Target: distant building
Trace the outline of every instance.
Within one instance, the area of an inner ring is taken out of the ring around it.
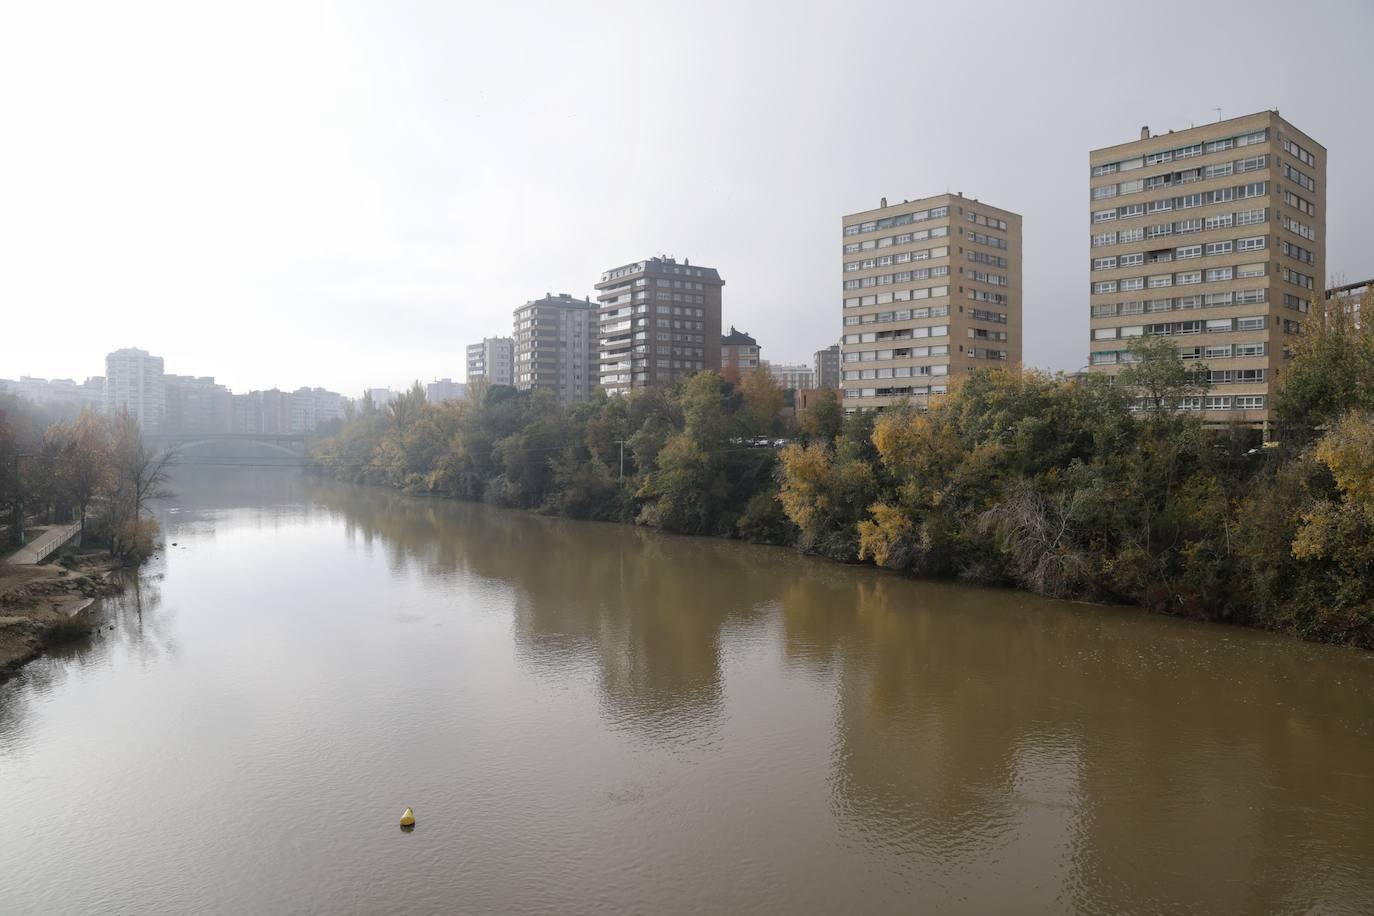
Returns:
[[[816,388],[839,388],[841,380],[840,369],[840,347],[838,343],[824,349],[816,351],[814,355],[814,374]]]
[[[761,366],[761,349],[756,340],[745,332],[739,331],[732,324],[729,334],[721,335],[721,373],[729,378],[736,380],[742,375]]]
[[[105,408],[104,377],[90,377],[81,385],[70,379],[47,379],[22,376],[16,381],[0,381],[0,389],[35,404],[74,413],[86,408],[102,413]]]
[[[109,353],[106,358],[105,408],[108,415],[113,418],[125,410],[134,418],[145,433],[161,431],[165,410],[164,360],[137,348],[125,348]]]
[[[374,406],[379,409],[383,409],[387,407],[398,397],[398,393],[388,388],[372,388],[367,390],[367,392]]]
[[[425,385],[426,399],[429,404],[438,404],[453,400],[460,400],[465,398],[467,389],[465,383],[455,382],[448,378],[445,378]]]
[[[1368,280],[1327,289],[1324,296],[1328,302],[1328,310],[1334,306],[1341,308],[1351,314],[1357,327],[1361,327],[1362,315],[1362,309],[1366,304],[1365,300],[1374,294],[1374,280]]]
[[[813,368],[804,364],[772,364],[765,361],[764,366],[782,388],[786,390],[799,389],[809,389],[815,387],[814,374]]]
[[[167,374],[164,378],[165,411],[162,432],[172,434],[197,433],[223,433],[233,429],[233,397],[229,389],[216,383],[213,377],[198,377]]]
[[[343,419],[347,400],[343,395],[321,388],[312,388],[302,387],[291,393],[289,398],[288,431],[295,434],[313,432],[320,424],[337,419]]]
[[[291,395],[274,388],[269,390],[253,391],[246,394],[233,396],[233,431],[238,433],[283,435],[291,433]]]
[[[514,386],[514,339],[507,337],[486,338],[480,343],[469,345],[466,350],[467,368],[467,384],[483,379],[491,385]]]
[[[665,257],[655,257],[606,270],[596,285],[598,296],[598,349],[600,384],[610,393],[678,382],[701,370],[721,370],[717,342],[720,336],[722,280],[717,270]]]
[[[579,300],[564,293],[557,296],[547,293],[544,297],[514,309],[515,353],[515,386],[522,390],[550,390],[565,404],[585,401],[599,384],[599,363],[597,353],[597,306],[588,299]]]

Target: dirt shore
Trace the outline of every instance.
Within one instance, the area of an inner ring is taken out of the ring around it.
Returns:
[[[109,556],[97,551],[75,555],[70,567],[54,563],[20,566],[0,562],[0,683],[14,675],[21,666],[39,655],[48,647],[89,633],[93,624],[85,612],[96,598],[117,592],[121,586],[110,575]]]

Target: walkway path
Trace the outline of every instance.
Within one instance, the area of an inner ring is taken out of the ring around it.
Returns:
[[[81,527],[79,522],[70,525],[49,527],[41,534],[7,558],[5,562],[15,565],[33,565],[40,562],[75,537],[80,531]]]

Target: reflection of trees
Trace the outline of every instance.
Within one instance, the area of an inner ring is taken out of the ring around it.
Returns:
[[[1364,659],[1322,647],[1122,612],[1065,605],[1019,594],[926,584],[866,572],[799,580],[787,589],[783,602],[786,647],[803,663],[828,667],[841,660],[835,803],[854,833],[926,873],[956,872],[1008,852],[1049,842],[1066,846],[1057,856],[1075,907],[1094,912],[1156,911],[1186,904],[1211,913],[1263,910],[1276,901],[1310,901],[1313,888],[1332,874],[1363,874],[1374,886],[1374,819],[1330,819],[1333,811],[1374,811],[1374,743],[1369,739],[1370,703],[1367,671]],[[1366,777],[1334,779],[1329,759]],[[1334,681],[1310,676],[1315,667],[1347,673]]]
[[[758,575],[749,548],[701,539],[677,538],[620,525],[573,522],[471,504],[407,498],[382,490],[323,486],[315,495],[342,514],[350,534],[371,547],[382,545],[394,570],[414,564],[439,578],[459,571],[513,590],[514,631],[520,651],[534,667],[596,666],[607,715],[618,725],[643,729],[659,737],[684,736],[711,721],[721,704],[720,633],[723,624],[776,595],[776,583]]]

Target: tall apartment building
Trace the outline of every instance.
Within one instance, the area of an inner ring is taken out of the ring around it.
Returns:
[[[545,297],[528,302],[514,310],[515,387],[524,390],[550,390],[565,404],[586,401],[600,382],[597,349],[598,307],[588,299],[577,299],[565,293],[555,296],[547,292]]]
[[[1205,420],[1267,427],[1286,347],[1323,296],[1325,269],[1326,149],[1271,110],[1153,137],[1145,127],[1139,140],[1090,152],[1091,300],[1089,370],[1116,373],[1129,358],[1132,339],[1157,334],[1173,338],[1184,358],[1207,364],[1211,386],[1205,395],[1187,398],[1181,407],[1200,411]]]
[[[301,433],[313,431],[321,424],[333,420],[342,420],[345,414],[345,407],[347,400],[343,395],[321,388],[301,387],[290,394],[288,402],[288,430],[292,433]]]
[[[160,431],[165,411],[164,360],[137,348],[125,348],[109,353],[106,358],[105,408],[108,415],[113,417],[127,410],[145,433]]]
[[[725,283],[714,268],[696,266],[667,257],[655,257],[607,270],[596,285],[599,306],[598,355],[601,386],[611,393],[623,393],[636,388],[675,383],[701,370],[720,370],[721,289]]]
[[[841,363],[840,344],[835,344],[824,349],[816,351],[813,358],[815,386],[821,388],[839,388],[841,379],[840,370]]]
[[[466,380],[469,384],[482,379],[493,385],[514,386],[514,340],[508,337],[504,338],[485,338],[481,343],[471,344],[466,349],[467,371]]]
[[[735,380],[761,365],[761,348],[756,339],[746,332],[739,331],[732,324],[729,334],[721,336],[721,372]]]
[[[879,208],[843,216],[843,335],[841,351],[843,403],[846,410],[886,406],[908,396],[921,405],[929,395],[947,391],[949,377],[984,367],[1020,365],[1022,352],[1021,216],[959,194],[945,194],[890,206],[884,197]]]
[[[816,387],[813,367],[803,364],[776,364],[764,361],[765,368],[782,389],[811,389]]]

